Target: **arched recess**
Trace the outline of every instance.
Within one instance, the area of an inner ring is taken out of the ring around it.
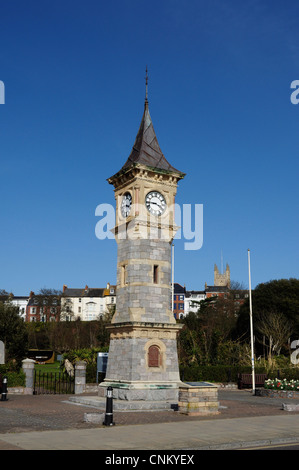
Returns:
[[[146,364],[148,369],[153,370],[159,371],[165,368],[165,355],[166,349],[165,344],[161,341],[157,339],[154,340],[151,340],[147,342],[145,346],[146,358]]]

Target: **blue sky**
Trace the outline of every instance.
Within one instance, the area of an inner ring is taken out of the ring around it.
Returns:
[[[298,248],[298,160],[299,106],[291,103],[291,81],[299,79],[299,6],[297,1],[252,1],[214,0],[204,1],[152,0],[79,1],[59,0],[2,1],[0,12],[0,79],[5,85],[5,105],[0,105],[1,211],[1,254],[0,287],[17,295],[26,295],[43,287],[62,289],[62,285],[100,287],[116,282],[116,242],[95,237],[96,207],[103,203],[114,204],[113,187],[105,181],[120,169],[130,153],[143,113],[146,64],[149,70],[149,101],[151,117],[162,151],[172,165],[187,174],[178,187],[177,200],[178,204],[203,204],[203,246],[199,251],[184,250],[184,239],[177,240],[175,246],[175,280],[190,289],[202,290],[205,282],[213,286],[213,264],[230,264],[231,279],[248,286],[247,248],[250,248],[252,286],[273,279],[299,277]]]

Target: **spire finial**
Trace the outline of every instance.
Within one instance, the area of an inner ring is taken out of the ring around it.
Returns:
[[[146,88],[145,100],[147,103],[148,99],[148,70],[146,65],[146,74],[145,78]]]

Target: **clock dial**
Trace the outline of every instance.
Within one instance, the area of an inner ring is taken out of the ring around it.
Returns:
[[[128,217],[129,213],[130,214],[132,203],[132,197],[130,193],[128,192],[126,193],[125,193],[122,199],[121,206],[121,213],[123,217]]]
[[[166,208],[166,201],[163,195],[160,193],[156,191],[152,191],[147,194],[147,195],[145,199],[145,203],[148,210],[151,214],[158,216],[163,214]]]

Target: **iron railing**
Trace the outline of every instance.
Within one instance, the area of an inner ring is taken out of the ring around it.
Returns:
[[[34,376],[34,394],[74,394],[75,382],[74,378],[65,373],[60,372],[56,373],[48,372],[35,371]]]

